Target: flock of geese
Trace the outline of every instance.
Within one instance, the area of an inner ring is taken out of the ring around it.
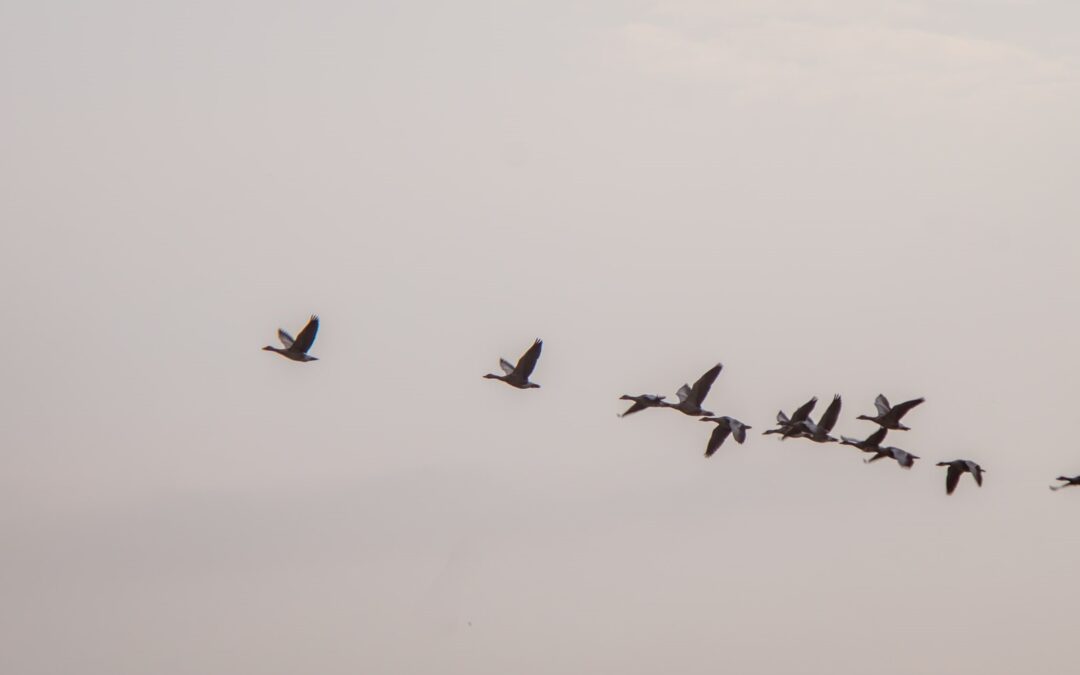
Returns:
[[[764,431],[763,435],[779,434],[781,441],[791,438],[801,438],[817,443],[837,443],[854,447],[873,456],[863,461],[870,463],[885,458],[893,459],[901,468],[910,469],[920,457],[897,447],[881,445],[890,430],[903,431],[911,429],[900,422],[905,415],[926,399],[919,398],[892,405],[882,393],[874,400],[877,415],[859,415],[856,419],[874,422],[879,428],[863,440],[842,436],[838,439],[829,435],[839,418],[842,403],[840,395],[835,395],[821,417],[815,422],[811,415],[818,401],[816,396],[795,409],[790,417],[782,410],[777,413],[775,428]],[[676,391],[677,403],[668,402],[665,396],[653,394],[621,395],[620,400],[632,401],[632,405],[618,417],[625,417],[649,408],[669,408],[714,424],[703,455],[710,458],[730,436],[739,444],[744,444],[750,426],[730,416],[717,416],[702,406],[723,365],[718,363],[703,374],[693,385],[684,384]],[[487,379],[495,379],[519,389],[541,388],[529,379],[539,360],[544,342],[537,338],[514,365],[500,357],[499,364],[503,374],[489,373],[482,376]],[[283,347],[265,346],[264,350],[277,353],[293,361],[306,362],[319,360],[308,353],[314,343],[319,327],[319,316],[312,315],[309,321],[296,337],[279,328],[277,335]],[[978,486],[982,485],[985,469],[972,460],[958,459],[936,463],[946,468],[946,494],[953,494],[963,474],[970,473]],[[1060,484],[1049,487],[1055,491],[1068,486],[1080,486],[1080,475],[1072,477],[1058,476]]]

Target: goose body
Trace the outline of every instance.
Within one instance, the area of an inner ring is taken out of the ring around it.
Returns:
[[[790,437],[799,437],[805,434],[806,432],[802,425],[809,417],[817,402],[817,397],[812,397],[811,399],[795,410],[790,419],[782,410],[778,412],[776,417],[777,427],[773,429],[766,430],[762,435],[777,434],[782,434],[781,440]]]
[[[841,396],[837,394],[832,401],[818,422],[814,422],[809,416],[799,424],[802,429],[785,431],[782,438],[796,435],[796,431],[802,431],[798,435],[818,443],[837,442],[837,439],[828,434],[836,424],[841,408]]]
[[[487,379],[498,379],[518,389],[540,388],[540,385],[530,382],[529,377],[534,369],[540,356],[542,348],[542,340],[536,339],[533,344],[519,359],[515,366],[500,357],[500,366],[503,371],[502,375],[490,373],[483,375]]]
[[[711,457],[729,436],[733,437],[737,443],[741,444],[745,442],[747,430],[753,428],[735,419],[727,416],[717,417],[707,416],[699,420],[705,422],[712,422],[716,425],[711,434],[705,453],[706,458]]]
[[[675,404],[666,404],[662,407],[674,408],[687,415],[696,416],[712,416],[712,413],[702,408],[703,403],[717,377],[722,369],[722,364],[716,364],[696,381],[692,387],[688,384],[684,384],[677,392],[679,402]]]
[[[625,411],[617,416],[624,417],[648,408],[657,407],[665,407],[669,405],[663,400],[667,397],[658,395],[646,394],[636,396],[626,395],[620,396],[620,400],[625,400],[632,401],[633,405]]]
[[[1055,480],[1064,481],[1062,484],[1055,486],[1050,486],[1050,489],[1055,491],[1070,486],[1080,486],[1080,475],[1072,477],[1060,476]]]
[[[946,488],[947,494],[951,495],[954,491],[962,474],[966,472],[971,473],[977,485],[982,486],[982,476],[985,470],[976,463],[969,460],[955,460],[947,462],[940,462],[936,465],[948,467],[946,479]]]
[[[879,394],[875,400],[875,405],[878,414],[874,416],[860,415],[856,419],[872,421],[887,429],[900,430],[909,430],[909,427],[903,425],[899,422],[907,412],[925,401],[924,398],[913,399],[893,406],[890,405],[888,400],[883,394]]]
[[[883,458],[888,457],[895,460],[902,468],[909,469],[914,465],[914,461],[920,457],[895,447],[888,446],[879,448],[874,455],[874,456],[864,461],[867,463],[871,463]]]
[[[885,427],[880,427],[878,430],[863,440],[842,436],[840,442],[843,445],[847,445],[855,447],[864,452],[876,453],[880,451],[880,444],[884,439],[888,431]]]
[[[278,328],[278,336],[284,348],[275,347],[270,345],[263,347],[263,350],[277,353],[294,361],[303,362],[318,360],[317,357],[311,356],[307,353],[313,345],[319,326],[319,317],[313,314],[308,322],[295,339],[287,332],[282,329]]]

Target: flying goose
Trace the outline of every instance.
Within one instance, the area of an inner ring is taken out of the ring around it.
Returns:
[[[909,430],[909,427],[905,426],[900,423],[901,418],[911,409],[924,402],[924,398],[913,399],[891,407],[884,394],[879,394],[874,401],[878,414],[874,416],[859,415],[856,419],[872,421],[887,429],[902,430]]]
[[[319,326],[319,317],[313,314],[309,321],[295,339],[283,329],[278,328],[278,337],[285,348],[279,348],[271,346],[265,346],[262,350],[275,352],[292,360],[302,362],[318,360],[317,358],[306,354],[314,343]]]
[[[1054,491],[1070,486],[1076,486],[1080,485],[1080,475],[1073,477],[1060,476],[1055,479],[1059,481],[1064,481],[1064,483],[1056,486],[1050,486],[1050,489]]]
[[[727,416],[717,417],[707,416],[699,419],[704,422],[712,422],[716,425],[710,437],[705,454],[706,458],[711,457],[723,443],[729,435],[733,436],[736,442],[740,444],[744,443],[746,436],[746,430],[753,428],[735,419]]]
[[[528,379],[535,367],[541,353],[543,343],[541,339],[536,339],[532,346],[521,356],[515,366],[500,357],[500,367],[504,371],[503,375],[489,373],[482,376],[487,379],[497,379],[519,389],[540,388],[540,385],[533,383]]]
[[[896,447],[888,446],[879,448],[872,458],[864,460],[865,463],[871,463],[885,457],[889,457],[897,461],[900,466],[906,469],[910,469],[914,465],[914,460],[919,459],[919,456],[914,455]]]
[[[620,397],[620,400],[626,400],[634,402],[632,406],[624,412],[618,415],[618,417],[624,417],[648,408],[655,407],[664,407],[670,404],[664,403],[665,396],[654,395],[650,394],[644,394],[638,396],[624,395]]]
[[[939,462],[936,466],[947,466],[946,488],[947,494],[951,495],[954,491],[957,485],[961,475],[965,472],[971,473],[974,478],[977,485],[982,486],[982,474],[986,472],[977,463],[967,460],[954,460],[949,462]]]
[[[682,385],[676,394],[679,400],[678,404],[666,404],[662,407],[672,408],[691,416],[710,416],[714,414],[701,407],[713,383],[722,369],[722,364],[718,363],[699,378],[692,387],[687,384]]]
[[[782,439],[788,437],[787,433],[794,428],[801,429],[801,423],[808,419],[810,413],[816,405],[818,397],[814,397],[796,409],[790,418],[781,410],[777,414],[776,419],[778,427],[774,429],[766,430],[762,435],[774,434],[778,433],[783,434]],[[793,435],[801,435],[801,433]]]
[[[880,444],[884,439],[888,431],[885,427],[879,427],[875,432],[862,441],[851,437],[841,436],[841,444],[855,447],[864,452],[877,452],[881,451]]]
[[[784,432],[782,438],[785,438],[798,435],[818,443],[837,442],[837,439],[828,434],[836,424],[841,408],[841,396],[837,394],[832,401],[818,422],[814,422],[809,416],[798,425],[802,429],[790,429]]]

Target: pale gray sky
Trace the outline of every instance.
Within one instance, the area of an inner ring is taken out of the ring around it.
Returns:
[[[1059,672],[1077,636],[1080,491],[1048,492],[1053,476],[1080,472],[1076,437],[1080,138],[1080,4],[1015,0],[551,1],[545,2],[0,2],[1,282],[9,343],[0,378],[0,672],[27,675],[462,673],[943,675]],[[842,434],[865,435],[875,394],[929,399],[890,441],[923,457],[910,473],[884,462],[866,467],[857,451],[760,437],[779,408],[843,393]],[[673,392],[719,360],[726,364],[707,406],[755,425],[750,440],[702,459],[709,427],[665,410],[617,420],[620,393]],[[279,325],[297,331],[312,311],[324,317],[311,365],[260,352]],[[546,340],[531,392],[480,379],[502,355],[514,360],[536,336]],[[938,460],[973,458],[989,470],[982,490],[968,479],[948,498]]]

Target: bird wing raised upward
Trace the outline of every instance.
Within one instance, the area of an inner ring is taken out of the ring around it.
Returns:
[[[888,429],[881,427],[868,437],[865,441],[866,444],[874,447],[880,446],[881,442],[885,439]]]
[[[705,455],[705,457],[711,457],[716,451],[723,443],[731,432],[731,429],[725,424],[717,424],[710,437]]]
[[[888,414],[890,407],[888,400],[883,394],[879,394],[876,398],[874,403],[877,410],[878,414],[882,416]]]
[[[515,374],[527,379],[534,369],[541,353],[542,347],[542,340],[536,339],[532,346],[522,355],[514,369]]]
[[[504,372],[504,374],[509,375],[514,371],[514,365],[502,358],[500,358],[499,363],[500,367]]]
[[[947,494],[951,495],[954,491],[958,483],[960,477],[963,471],[960,467],[954,464],[950,464],[947,471],[946,484]]]
[[[795,424],[803,421],[807,419],[810,413],[816,405],[817,401],[817,397],[813,397],[808,401],[797,409],[795,410],[790,419],[790,424]]]
[[[692,390],[688,384],[683,384],[676,393],[676,395],[680,403],[686,401],[691,394]]]
[[[841,407],[841,395],[835,395],[832,401],[819,421],[817,426],[827,434],[833,428],[837,421]]]
[[[890,414],[898,422],[907,412],[925,401],[925,398],[918,398],[901,403],[893,407]]]
[[[302,353],[307,353],[314,343],[319,326],[319,319],[317,315],[312,315],[308,323],[297,336],[290,350]]]
[[[289,349],[294,343],[294,339],[289,333],[284,330],[279,328],[278,331],[278,336],[280,341],[285,349]]]
[[[695,383],[692,388],[690,397],[691,401],[699,406],[703,403],[717,377],[722,369],[722,364],[718,363],[701,376]]]

